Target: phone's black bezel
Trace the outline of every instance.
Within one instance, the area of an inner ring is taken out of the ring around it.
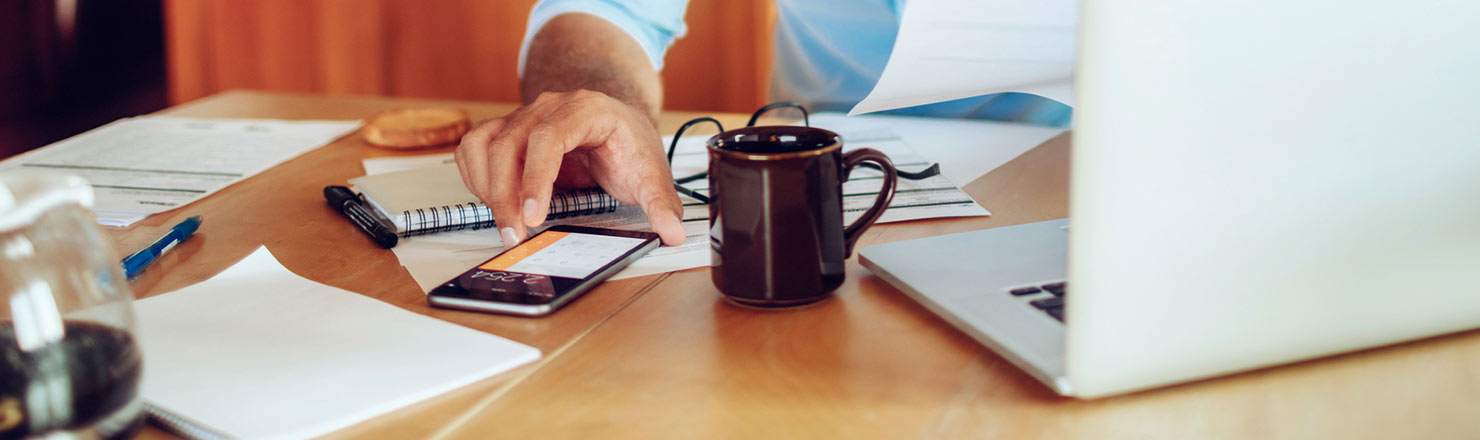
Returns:
[[[587,277],[580,279],[540,275],[551,280],[554,290],[553,294],[544,295],[527,291],[502,293],[475,291],[468,288],[467,284],[475,282],[473,274],[481,270],[478,267],[517,247],[509,248],[460,274],[456,277],[433,288],[427,295],[470,301],[482,301],[506,304],[536,307],[557,303],[567,296],[576,293],[575,289],[593,278],[600,276],[614,265],[627,259],[635,253],[647,248],[649,244],[659,239],[658,233],[612,229],[570,225],[557,225],[546,229],[531,238],[550,231],[595,235],[600,235],[642,239],[643,242],[607,263]],[[520,273],[512,271],[503,271],[510,273]]]

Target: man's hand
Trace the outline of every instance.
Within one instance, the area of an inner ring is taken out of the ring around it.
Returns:
[[[545,221],[554,186],[585,187],[598,185],[619,201],[639,206],[646,215],[652,228],[668,246],[682,244],[685,236],[681,223],[682,205],[676,193],[660,137],[648,116],[629,105],[600,92],[581,90],[567,93],[542,93],[532,102],[501,118],[483,122],[464,136],[455,154],[461,177],[469,189],[490,207],[506,248],[523,240],[526,226],[537,226]]]

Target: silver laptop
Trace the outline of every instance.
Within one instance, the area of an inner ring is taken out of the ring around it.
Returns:
[[[1472,2],[1385,3],[1256,1],[1224,4],[1159,0],[1085,1],[1080,39],[1070,209],[1074,218],[867,247],[860,251],[863,265],[1060,393],[1085,398],[1122,393],[1480,327],[1480,110],[1479,28]]]

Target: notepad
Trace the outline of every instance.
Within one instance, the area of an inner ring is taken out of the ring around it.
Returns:
[[[408,236],[465,229],[479,229],[493,227],[494,221],[490,209],[467,189],[455,164],[440,164],[432,166],[364,176],[348,180],[374,208],[393,223],[399,235]],[[621,204],[599,188],[561,190],[552,195],[547,218],[552,219],[613,212]]]
[[[368,297],[309,281],[288,271],[265,249],[260,248],[245,259],[210,280],[170,293],[135,301],[138,335],[145,365],[141,391],[151,414],[181,434],[198,438],[303,438],[321,435],[539,359],[539,350],[496,336],[426,317]]]

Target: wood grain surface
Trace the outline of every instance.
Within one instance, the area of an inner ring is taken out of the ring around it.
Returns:
[[[190,205],[150,218],[129,229],[112,231],[120,250],[140,247],[186,216],[201,215],[205,220],[196,236],[162,258],[133,285],[139,298],[159,294],[204,280],[265,244],[292,272],[414,311],[537,346],[546,354],[541,361],[332,434],[336,438],[1172,438],[1477,438],[1480,428],[1480,332],[1465,333],[1090,402],[1059,397],[850,260],[846,283],[830,298],[798,310],[760,311],[733,306],[720,299],[705,268],[606,283],[550,318],[530,319],[433,309],[390,251],[378,248],[324,203],[320,189],[361,174],[360,158],[400,154],[368,147],[353,134]],[[967,192],[993,213],[993,217],[920,221],[876,226],[860,241],[863,245],[1066,217],[1069,136],[1054,139],[966,186]],[[307,119],[359,119],[379,110],[417,105],[453,105],[468,109],[475,119],[497,116],[514,108],[505,104],[232,92],[171,108],[164,113],[190,116]],[[666,133],[693,114],[667,113],[661,122]],[[140,437],[167,438],[172,435],[150,427]],[[724,122],[738,124],[741,115],[725,115]]]

